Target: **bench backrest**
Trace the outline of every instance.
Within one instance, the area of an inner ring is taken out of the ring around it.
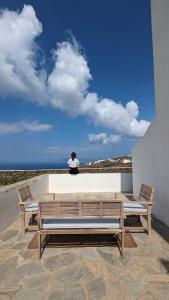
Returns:
[[[123,204],[121,201],[49,201],[41,201],[43,202],[39,202],[39,216],[40,220],[45,219],[58,219],[63,218],[67,219],[90,218],[105,218],[124,219]]]
[[[145,201],[152,202],[153,200],[153,196],[155,189],[154,187],[151,187],[144,184],[142,184],[139,195],[139,201],[143,200]]]
[[[20,205],[27,201],[29,202],[33,200],[29,186],[28,185],[23,187],[22,187],[18,189],[18,195],[20,203]]]

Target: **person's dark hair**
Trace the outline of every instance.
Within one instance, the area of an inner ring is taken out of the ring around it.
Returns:
[[[76,153],[74,152],[72,152],[71,155],[72,161],[73,159],[73,162],[76,157]]]

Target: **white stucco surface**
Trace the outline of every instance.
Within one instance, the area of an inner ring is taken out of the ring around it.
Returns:
[[[153,209],[153,212],[155,216],[168,225],[169,225],[169,0],[151,0],[152,23],[153,43],[154,69],[155,88],[156,108],[156,119],[152,124],[145,135],[133,150],[133,187],[134,191],[138,191],[142,183],[154,185],[156,189],[155,196],[155,201]]]
[[[49,177],[49,192],[52,193],[65,193],[88,192],[131,192],[132,190],[132,174],[130,173],[101,173],[95,174],[89,173],[91,174],[79,174],[75,176],[74,175],[64,174],[50,174]]]

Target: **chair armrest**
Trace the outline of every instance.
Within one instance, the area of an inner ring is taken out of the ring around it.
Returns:
[[[119,193],[118,195],[119,199],[121,195],[122,198],[124,195],[127,199],[127,196],[132,197],[132,198],[134,201],[138,201],[138,199],[139,193],[131,194],[133,193],[120,193],[122,194]],[[129,198],[128,200],[130,201]],[[117,193],[116,194],[117,196]]]
[[[22,212],[26,212],[25,211],[24,203],[19,203],[20,208]]]
[[[151,205],[152,207],[153,203],[154,202],[149,202],[139,201],[138,203],[146,205]]]
[[[126,195],[133,196],[138,194],[128,193],[121,193],[122,195]]]

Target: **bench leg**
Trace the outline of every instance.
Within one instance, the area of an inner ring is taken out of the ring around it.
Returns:
[[[38,257],[40,260],[41,256],[41,235],[39,231],[38,232]]]
[[[121,255],[123,259],[124,256],[124,238],[125,232],[124,229],[121,233]]]
[[[147,226],[148,236],[151,237],[151,214],[148,214],[147,217]]]
[[[26,230],[25,225],[25,213],[22,213],[21,220],[21,230],[24,235]]]

